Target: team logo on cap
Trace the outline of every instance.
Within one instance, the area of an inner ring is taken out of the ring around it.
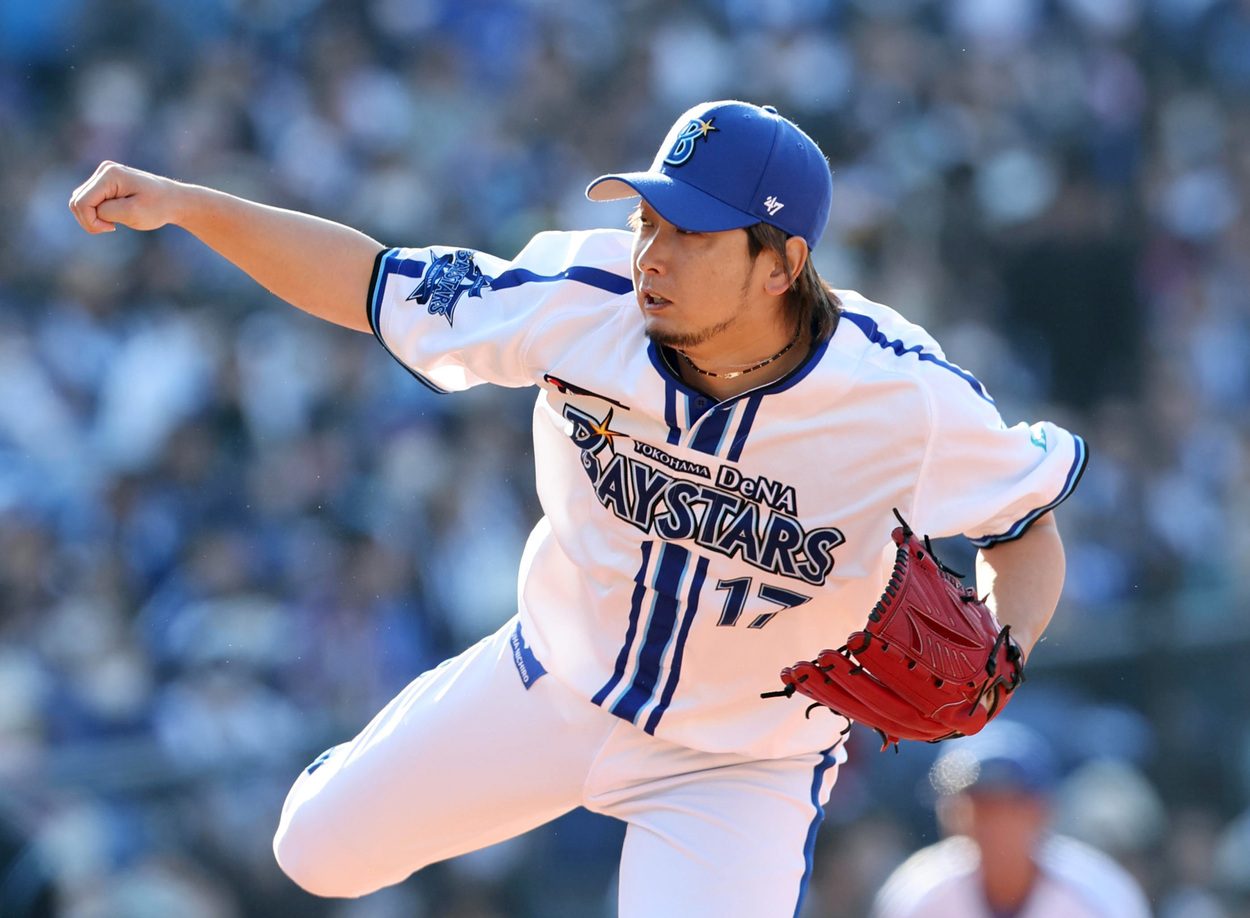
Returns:
[[[453,313],[460,298],[466,293],[471,297],[482,297],[482,288],[488,288],[494,278],[483,274],[475,263],[472,252],[462,249],[453,253],[436,257],[426,270],[420,283],[406,299],[427,306],[430,315],[443,315],[453,325]]]
[[[701,119],[692,119],[680,133],[664,160],[667,165],[678,166],[688,161],[695,151],[696,141],[701,138],[706,139],[710,132],[720,130],[712,125],[714,118],[709,118],[705,121]]]

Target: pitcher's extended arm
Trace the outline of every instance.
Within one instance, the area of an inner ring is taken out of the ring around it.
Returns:
[[[182,183],[106,160],[73,194],[68,206],[88,233],[112,232],[118,224],[143,232],[171,224],[183,227],[281,299],[324,320],[368,333],[364,302],[374,260],[383,245],[359,231],[331,221],[242,199],[213,189]]]

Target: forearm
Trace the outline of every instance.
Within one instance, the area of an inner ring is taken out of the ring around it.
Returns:
[[[1011,633],[1028,656],[1046,628],[1057,606],[1065,577],[1065,557],[1062,542],[1052,514],[1048,513],[1034,523],[1022,537],[978,552],[976,568],[978,590],[1001,624],[1011,626]]]
[[[218,191],[194,185],[179,185],[172,201],[171,222],[182,227],[284,301],[321,318],[357,330],[369,332],[365,309],[365,299],[375,256],[384,246],[361,232],[318,217],[252,202]]]
[[[247,201],[218,191],[187,184],[107,160],[70,196],[69,207],[83,229],[92,234],[112,232],[120,225],[138,231],[151,231],[172,223],[183,227],[279,297],[316,316],[356,330],[369,331],[364,302],[374,260],[382,244],[353,229],[308,215]]]

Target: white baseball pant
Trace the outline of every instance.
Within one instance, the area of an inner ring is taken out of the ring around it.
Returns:
[[[528,658],[516,621],[413,681],[351,741],[329,750],[300,775],[287,797],[273,845],[279,866],[302,888],[321,896],[356,897],[399,882],[426,865],[494,844],[539,826],[579,806],[626,821],[627,827],[620,865],[619,914],[624,918],[650,918],[735,915],[745,918],[789,918],[799,913],[816,835],[843,750],[777,759],[756,759],[696,751],[650,735],[572,692]]]

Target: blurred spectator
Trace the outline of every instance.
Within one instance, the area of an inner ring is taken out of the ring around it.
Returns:
[[[31,836],[21,830],[15,822],[0,816],[0,914],[14,918],[52,918],[55,914],[55,893],[52,876]]]
[[[1093,455],[1084,483],[1059,516],[1070,564],[1064,602],[1036,655],[1025,699],[1049,680],[1136,707],[1158,734],[1137,765],[1156,789],[1148,826],[1180,820],[1175,844],[1153,842],[1130,854],[1160,907],[1245,909],[1237,814],[1250,808],[1244,745],[1250,492],[1250,6],[1243,0],[646,0],[565,4],[544,0],[124,0],[0,0],[0,400],[0,781],[38,822],[56,823],[61,792],[88,795],[102,851],[99,884],[144,890],[232,888],[243,915],[323,914],[280,879],[265,845],[240,844],[240,834],[269,837],[268,813],[305,762],[412,678],[513,612],[515,563],[536,510],[528,461],[530,398],[494,389],[443,401],[420,386],[370,341],[273,308],[268,296],[182,234],[115,234],[84,245],[64,204],[75,182],[108,157],[358,225],[389,244],[462,243],[508,256],[537,230],[612,221],[581,198],[586,180],[627,158],[646,164],[652,140],[691,101],[717,94],[773,103],[796,116],[833,158],[835,214],[814,260],[825,275],[917,318],[987,384],[1007,419],[1048,415],[1086,436]],[[857,853],[851,833],[831,847],[875,878],[899,846],[916,847],[929,829],[907,753],[872,774],[853,811],[872,826],[872,852]],[[192,851],[202,877],[144,860],[167,850]],[[213,819],[187,817],[178,800],[212,801]],[[550,918],[532,905],[497,905],[472,906]],[[606,910],[591,898],[566,908],[579,918]],[[1218,851],[1215,872],[1195,870],[1201,851]],[[859,751],[839,782],[852,788]]]
[[[1051,795],[1058,777],[1052,754],[1038,734],[1018,723],[999,719],[975,737],[953,743],[935,762],[930,778],[939,795],[937,817],[947,838],[910,856],[887,880],[874,905],[873,918],[993,918],[1004,915],[1032,918],[1148,918],[1151,909],[1135,879],[1104,854],[1073,839],[1050,832]]]

